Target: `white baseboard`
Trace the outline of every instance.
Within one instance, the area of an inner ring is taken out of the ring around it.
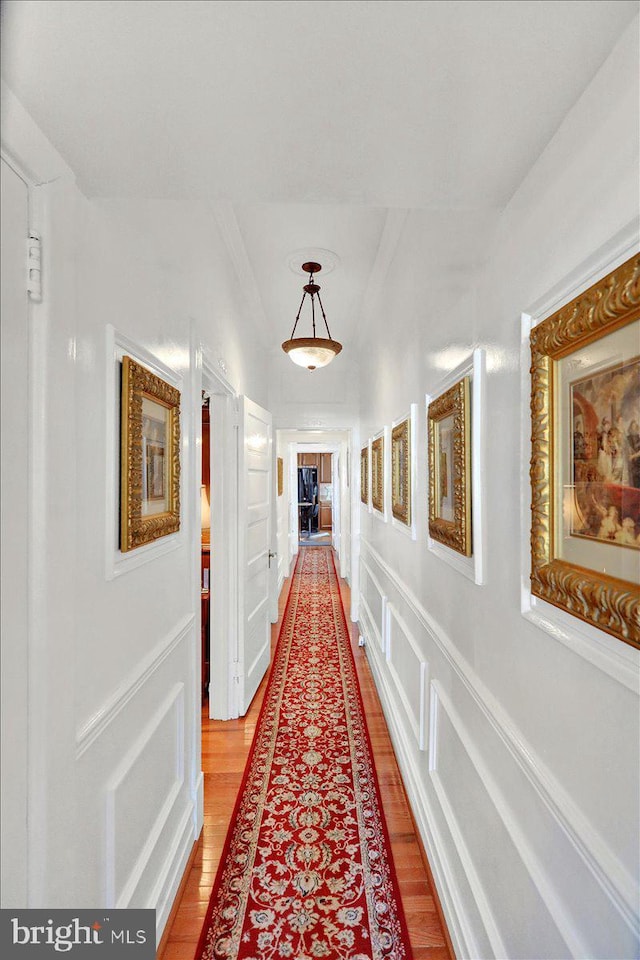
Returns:
[[[196,780],[195,791],[194,820],[194,838],[198,837],[202,829],[204,821],[204,774],[201,770]]]
[[[171,850],[167,856],[164,866],[148,907],[156,909],[156,944],[160,942],[190,857],[193,846],[197,838],[193,831],[194,813],[194,808],[187,808],[182,817],[174,838]]]

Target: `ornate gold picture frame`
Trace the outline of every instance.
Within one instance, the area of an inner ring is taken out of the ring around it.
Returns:
[[[373,508],[384,514],[384,437],[381,436],[371,442],[371,496]]]
[[[121,464],[120,551],[126,552],[180,530],[180,392],[128,356],[123,356],[122,361],[121,411]]]
[[[429,466],[429,536],[467,557],[472,555],[471,517],[470,391],[469,377],[465,377],[428,405]]]
[[[283,484],[283,458],[279,457],[277,459],[277,493],[278,497],[282,496],[284,487]]]
[[[408,418],[400,423],[393,427],[391,437],[391,482],[392,514],[395,519],[410,527],[412,521],[411,514],[411,426],[410,419]]]
[[[640,469],[636,466],[640,452],[640,397],[638,347],[640,331],[640,257],[635,256],[533,328],[530,335],[531,357],[531,588],[532,594],[636,647],[640,647]]]
[[[361,502],[368,507],[369,501],[369,449],[368,445],[361,449],[360,468],[361,491],[360,489]]]

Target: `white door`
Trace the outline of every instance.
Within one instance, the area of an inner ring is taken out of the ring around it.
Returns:
[[[2,412],[1,447],[1,558],[3,585],[1,610],[2,710],[1,767],[2,785],[1,823],[2,867],[2,907],[27,907],[27,762],[28,552],[28,463],[29,441],[28,396],[28,311],[26,287],[26,242],[28,234],[28,189],[23,181],[3,159],[1,165],[1,202],[2,212],[1,259],[2,281],[1,314],[1,390]]]
[[[270,581],[272,450],[272,423],[271,414],[247,398],[242,396],[240,410],[239,493],[239,590],[240,624],[238,650],[238,708],[240,716],[245,714],[269,665],[271,629],[270,604]]]

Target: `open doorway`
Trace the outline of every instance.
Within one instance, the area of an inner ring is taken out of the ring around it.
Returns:
[[[200,513],[198,545],[200,575],[198,587],[202,626],[202,695],[208,717],[217,720],[232,719],[244,714],[269,663],[272,595],[277,580],[270,567],[277,554],[271,541],[271,480],[273,471],[271,414],[245,396],[238,396],[224,379],[203,356],[202,377],[202,473],[198,472]]]
[[[210,396],[203,390],[202,397],[202,411],[201,415],[202,443],[200,502],[201,541],[201,697],[203,706],[207,701],[209,694],[210,664],[210,620],[211,598],[211,487],[210,452],[211,447],[210,424]]]
[[[333,483],[332,454],[321,452],[298,453],[297,462],[298,517],[298,546],[328,546],[332,545],[333,523]]]
[[[351,430],[277,429],[276,434],[276,455],[282,480],[276,501],[276,533],[278,557],[278,588],[291,573],[301,546],[317,543],[333,547],[340,576],[350,581],[352,559],[351,538],[351,498],[356,492],[351,481],[350,465],[352,440]],[[315,467],[317,487],[317,514],[311,517],[311,531],[307,512],[301,509],[309,504],[298,484],[299,467]]]

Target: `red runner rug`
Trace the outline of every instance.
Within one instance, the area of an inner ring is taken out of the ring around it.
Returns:
[[[261,712],[196,955],[203,960],[266,960],[326,958],[345,960],[410,960],[411,952],[397,885],[357,677],[331,549],[301,549]]]

